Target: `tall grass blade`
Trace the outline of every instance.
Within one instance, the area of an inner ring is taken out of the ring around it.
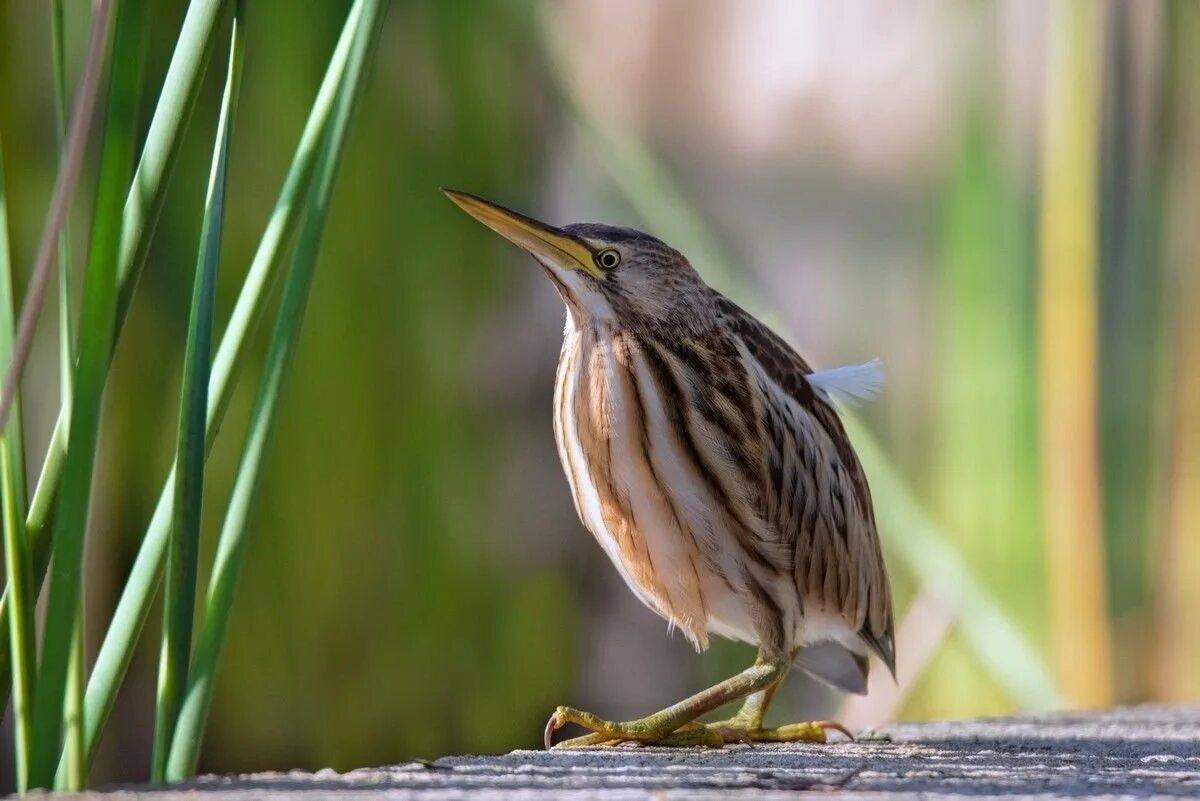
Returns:
[[[1038,362],[1043,490],[1052,630],[1059,680],[1072,703],[1081,707],[1111,705],[1114,691],[1100,491],[1097,433],[1097,225],[1098,156],[1100,115],[1101,44],[1105,6],[1086,0],[1066,0],[1049,5],[1050,23],[1044,102],[1040,224],[1040,265],[1038,295]]]
[[[273,210],[214,359],[211,377],[206,430],[206,447],[211,448],[232,395],[233,381],[242,366],[250,338],[266,305],[268,290],[277,275],[283,250],[297,228],[323,136],[331,117],[337,90],[346,67],[364,0],[356,0],[350,11]],[[160,579],[173,510],[174,468],[168,476],[92,670],[85,701],[88,760],[94,755],[99,733],[107,719],[149,610]]]
[[[120,291],[113,342],[117,339],[150,242],[153,227],[164,198],[168,179],[177,157],[184,129],[192,108],[214,43],[225,0],[191,0],[146,137],[139,164],[126,200],[122,219],[121,248],[118,264]],[[54,523],[57,495],[62,475],[67,444],[68,427],[65,413],[60,410],[30,506],[27,527],[33,557],[35,586],[40,586],[50,560],[51,540],[48,534]],[[0,694],[6,691],[10,667],[8,648],[0,646]],[[0,601],[0,628],[7,625],[8,605],[7,594]],[[99,19],[103,7],[97,7],[94,16]]]
[[[164,626],[157,699],[151,777],[155,782],[165,778],[166,761],[187,679],[191,653],[205,457],[205,433],[211,363],[216,278],[219,259],[226,188],[230,138],[240,82],[243,54],[242,17],[245,5],[239,0],[232,25],[228,68],[216,132],[213,158],[201,229],[199,254],[189,317],[190,321],[184,361],[179,426],[175,465],[174,510],[164,594]]]
[[[31,741],[30,716],[37,656],[33,615],[34,600],[30,583],[31,566],[25,521],[27,498],[21,409],[18,398],[0,442],[0,491],[2,495],[6,578],[12,590],[12,610],[7,633],[12,655],[13,671],[12,677],[15,767],[18,792],[24,793],[28,786],[28,771]],[[14,343],[14,299],[7,219],[7,209],[2,147],[0,145],[0,372],[6,370],[10,362]]]
[[[75,366],[71,260],[70,251],[70,215],[68,210],[59,238],[58,248],[60,412],[68,429],[73,391],[73,371]],[[70,737],[67,744],[68,770],[66,777],[61,777],[60,785],[81,788],[86,782],[86,773],[82,758],[82,689],[85,683],[81,612],[72,641],[66,700],[66,724]],[[64,12],[62,0],[51,0],[51,51],[58,144],[60,151],[60,169],[67,162],[67,113],[64,34]]]
[[[45,623],[42,662],[38,677],[33,720],[33,756],[29,778],[32,786],[51,787],[61,747],[64,707],[83,705],[77,700],[66,702],[73,647],[81,650],[81,613],[83,553],[102,397],[113,340],[118,284],[117,262],[121,232],[121,208],[132,172],[137,132],[136,119],[147,19],[145,0],[123,0],[117,13],[99,175],[80,325],[80,352],[75,374],[76,395],[71,415],[70,438],[54,531],[54,557]],[[82,722],[77,714],[71,719],[66,741],[82,749]],[[67,786],[77,790],[80,776],[72,774]]]
[[[19,429],[19,408],[14,407],[6,433],[0,441],[0,475],[3,509],[5,571],[8,584],[12,589],[12,606],[9,623],[8,639],[12,655],[13,739],[16,784],[18,792],[23,793],[29,788],[29,765],[32,748],[31,718],[36,660],[36,642],[34,638],[33,613],[34,600],[30,591],[31,573],[24,517],[24,496],[18,492],[18,468],[13,464],[19,460],[20,447],[13,428]]]
[[[74,351],[72,280],[70,240],[71,236],[70,216],[69,211],[63,223],[58,245],[59,315],[60,389],[62,411],[68,424],[73,379]],[[68,119],[64,35],[64,15],[63,0],[51,0],[51,56],[52,60],[57,141],[60,152],[60,169],[65,165],[67,155]]]
[[[1191,703],[1200,697],[1200,629],[1196,618],[1200,603],[1200,447],[1200,301],[1200,228],[1196,223],[1196,209],[1200,207],[1200,89],[1195,80],[1200,63],[1196,42],[1200,32],[1200,6],[1181,3],[1171,7],[1168,14],[1169,115],[1166,141],[1167,163],[1173,166],[1167,182],[1165,329],[1173,350],[1162,384],[1167,401],[1164,495],[1159,535],[1149,545],[1155,551],[1153,578],[1154,630],[1149,659],[1152,699],[1166,702]]]
[[[333,121],[323,147],[287,280],[263,375],[252,412],[251,422],[218,546],[191,677],[167,767],[167,780],[179,780],[195,772],[214,686],[214,676],[227,628],[244,554],[248,522],[262,458],[273,424],[279,396],[302,322],[335,177],[352,111],[361,89],[364,66],[377,35],[382,14],[380,0],[366,0],[347,71],[338,95]]]
[[[968,643],[985,668],[1013,694],[1015,700],[1026,708],[1051,708],[1059,697],[1053,681],[1027,637],[990,596],[942,532],[924,512],[896,470],[868,432],[850,415],[844,415],[884,516],[885,503],[877,485],[889,487],[891,502],[907,512],[907,521],[921,525],[923,548],[908,548],[909,529],[880,526],[887,546],[896,550],[925,587],[941,593],[958,606],[964,630],[973,630]],[[668,172],[641,142],[608,124],[596,114],[578,92],[547,23],[542,22],[542,45],[552,64],[550,73],[561,78],[560,89],[578,127],[618,190],[655,232],[697,258],[693,261],[710,283],[737,296],[742,305],[760,315],[770,309],[761,298],[756,298],[718,242],[709,232]],[[937,556],[937,564],[925,563],[920,550]],[[993,646],[999,642],[1008,650]]]

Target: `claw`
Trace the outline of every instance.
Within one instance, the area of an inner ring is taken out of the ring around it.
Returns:
[[[831,730],[839,732],[845,736],[852,742],[856,740],[855,736],[844,726],[836,721],[832,720],[822,720],[818,721],[814,721],[814,725],[819,727],[826,732]]]
[[[588,724],[578,720],[583,716],[594,717],[560,705],[550,717],[545,727],[543,739],[545,750],[614,744],[622,741],[618,738],[614,738],[600,731],[593,731],[589,734],[568,739],[557,743],[553,743],[553,733],[570,723],[575,722],[587,728]]]
[[[553,733],[563,726],[565,722],[561,717],[562,707],[559,707],[549,718],[544,730],[544,746],[546,750],[550,750],[553,746]]]

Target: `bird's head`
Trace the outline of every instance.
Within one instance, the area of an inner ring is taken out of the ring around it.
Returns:
[[[554,227],[470,194],[453,190],[442,190],[455,204],[492,230],[531,254],[553,281],[577,322],[608,321],[630,326],[678,326],[698,331],[710,324],[713,315],[709,289],[683,255],[653,236],[628,228],[589,223]]]

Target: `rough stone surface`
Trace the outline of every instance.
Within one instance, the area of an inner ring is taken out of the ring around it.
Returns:
[[[845,798],[981,798],[1200,797],[1200,708],[1139,707],[1104,713],[1068,714],[892,726],[878,732],[888,739],[827,744],[733,746],[719,751],[662,749],[627,746],[568,752],[519,751],[497,756],[463,756],[339,774],[331,771],[280,773],[204,778],[170,789],[127,787],[94,794],[110,799],[126,795],[140,799],[253,798],[267,799],[378,796],[399,799],[520,799],[781,799],[805,790]]]

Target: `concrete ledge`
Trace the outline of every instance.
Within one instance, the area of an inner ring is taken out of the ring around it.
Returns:
[[[881,730],[890,740],[834,744],[733,746],[720,751],[659,749],[630,746],[571,752],[518,751],[498,756],[463,756],[339,774],[331,771],[280,773],[203,778],[170,789],[124,788],[89,795],[106,798],[179,799],[206,796],[224,799],[259,798],[268,799],[384,796],[395,799],[618,799],[783,799],[805,790],[845,797],[965,798],[1035,796],[1042,798],[1147,797],[1200,796],[1200,708],[1138,707],[1104,713],[1068,714],[894,726]]]

